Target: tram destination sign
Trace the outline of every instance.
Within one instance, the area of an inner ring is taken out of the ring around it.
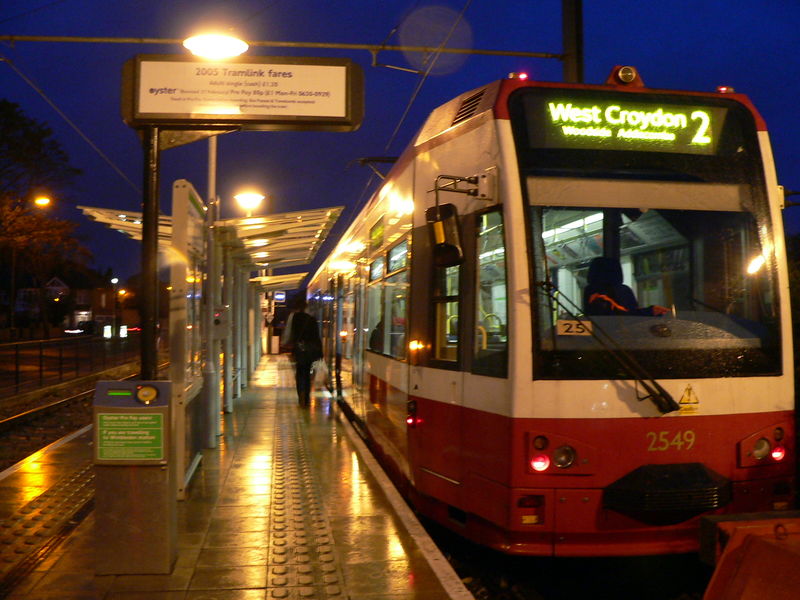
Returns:
[[[138,55],[126,63],[123,72],[122,112],[125,122],[132,127],[157,126],[168,129],[193,129],[300,130],[351,131],[360,127],[364,110],[363,73],[360,66],[348,59],[295,57],[243,57],[222,62],[211,62],[183,55]]]
[[[716,153],[727,114],[727,108],[711,104],[663,102],[664,96],[650,98],[644,94],[628,95],[601,93],[585,94],[561,90],[556,93],[550,91],[526,98],[526,112],[530,145],[535,148],[550,148],[641,151],[712,155]]]

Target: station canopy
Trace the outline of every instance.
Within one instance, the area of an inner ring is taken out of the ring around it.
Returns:
[[[239,266],[253,271],[278,269],[306,265],[312,262],[331,229],[345,208],[340,206],[216,221],[215,225],[224,235],[223,243],[233,246],[233,256]],[[78,206],[85,216],[137,240],[142,239],[142,213],[85,206]],[[251,279],[254,283],[259,283],[265,291],[296,288],[308,273],[287,274],[262,276]],[[172,217],[159,215],[159,245],[163,247],[169,246],[172,234]]]

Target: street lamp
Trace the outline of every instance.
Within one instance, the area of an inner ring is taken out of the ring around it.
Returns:
[[[17,292],[16,285],[16,266],[17,260],[18,242],[15,241],[10,244],[11,250],[10,297],[9,325],[11,330],[15,330],[16,324],[16,296]],[[43,195],[38,195],[33,198],[33,203],[37,208],[42,209],[50,205],[52,200],[48,197]],[[19,199],[14,203],[13,214],[17,216],[26,212],[25,200]],[[4,226],[4,234],[9,235],[7,229],[10,225],[6,223]],[[15,218],[12,218],[12,228]],[[8,236],[13,239],[14,236]]]
[[[122,328],[123,316],[120,309],[122,300],[128,291],[124,289],[116,290],[114,301],[114,334],[118,337],[123,337],[121,334]],[[116,278],[112,278],[112,283],[116,284],[119,280]]]
[[[247,43],[237,38],[228,35],[212,34],[202,34],[185,39],[183,43],[184,47],[191,51],[193,55],[212,60],[222,60],[235,57],[244,53],[250,47]]]
[[[261,202],[265,199],[264,195],[254,191],[247,191],[235,195],[234,198],[247,213],[247,216],[250,217],[252,212],[260,206]]]

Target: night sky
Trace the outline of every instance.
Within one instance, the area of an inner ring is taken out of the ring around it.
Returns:
[[[435,4],[410,0],[228,0],[5,0],[0,3],[0,35],[183,38],[209,23],[249,40],[438,46],[462,11],[464,15],[449,41],[449,47],[561,53],[560,0],[438,0]],[[796,36],[800,25],[800,1],[794,0],[588,0],[584,2],[585,82],[602,84],[613,65],[636,65],[648,87],[710,91],[722,84],[750,96],[768,124],[781,185],[800,192],[800,55]],[[218,194],[222,197],[224,217],[240,216],[231,197],[243,186],[257,186],[270,197],[262,212],[278,212],[339,205],[354,207],[363,202],[371,171],[352,162],[363,156],[398,155],[433,108],[457,95],[518,70],[536,79],[559,82],[563,68],[558,60],[475,56],[463,57],[442,56],[422,86],[400,128],[395,132],[421,76],[393,69],[373,67],[367,51],[267,48],[250,48],[249,55],[344,57],[358,62],[365,72],[366,112],[361,129],[351,133],[299,132],[225,134],[219,141]],[[48,124],[81,174],[69,198],[59,199],[59,215],[81,222],[80,232],[94,253],[96,268],[110,267],[123,279],[139,271],[140,245],[85,218],[73,207],[79,204],[140,211],[143,154],[135,132],[124,124],[119,113],[122,63],[137,54],[184,54],[181,46],[20,42],[0,44],[0,54],[35,84],[128,178],[123,178],[10,66],[0,61],[0,97],[19,103],[28,116]],[[161,207],[168,214],[172,180],[188,178],[202,195],[207,192],[206,141],[166,151],[162,156]],[[419,58],[386,51],[378,56],[379,62],[404,67],[420,67]],[[800,233],[800,209],[788,208],[784,216],[790,233]],[[334,238],[347,225],[344,221],[334,231]]]

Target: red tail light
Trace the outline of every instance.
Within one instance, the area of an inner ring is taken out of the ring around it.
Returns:
[[[550,465],[550,458],[545,454],[537,454],[531,458],[530,464],[532,469],[538,472],[542,472],[546,470]]]
[[[786,454],[786,449],[782,446],[777,446],[772,449],[771,456],[776,462],[782,461]]]

